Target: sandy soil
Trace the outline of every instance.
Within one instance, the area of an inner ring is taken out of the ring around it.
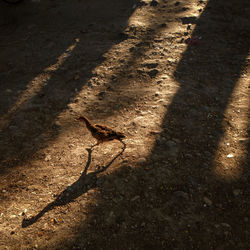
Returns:
[[[55,0],[33,1],[25,0],[19,5],[9,5],[0,1],[0,245],[0,249],[191,249],[250,249],[250,220],[249,119],[249,68],[250,22],[249,18],[250,2],[246,0],[185,0],[180,1],[164,0],[151,1],[121,0],[83,0],[61,1]],[[95,123],[102,123],[126,134],[126,149],[117,141],[106,143],[89,150],[95,141],[85,127],[74,119],[83,113]]]

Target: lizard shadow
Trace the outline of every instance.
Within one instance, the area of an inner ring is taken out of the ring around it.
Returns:
[[[62,206],[67,204],[73,201],[77,198],[91,189],[97,187],[98,174],[99,174],[107,170],[118,157],[123,153],[126,148],[126,144],[122,142],[124,146],[121,151],[104,166],[93,172],[87,174],[87,171],[91,163],[92,157],[93,147],[89,148],[86,148],[86,149],[88,153],[88,159],[85,167],[84,170],[78,180],[74,182],[71,186],[69,186],[63,191],[62,191],[54,201],[50,203],[40,211],[37,215],[33,216],[30,218],[24,218],[22,222],[22,228],[25,228],[33,224],[39,220],[44,214],[58,206]]]

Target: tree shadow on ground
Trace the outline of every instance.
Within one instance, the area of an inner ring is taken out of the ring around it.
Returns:
[[[91,250],[103,245],[105,249],[126,249],[130,248],[151,249],[231,249],[249,246],[249,226],[242,219],[247,216],[249,203],[248,192],[249,172],[247,158],[241,162],[244,174],[237,180],[231,183],[225,183],[215,176],[213,171],[215,155],[224,132],[223,127],[224,114],[234,89],[245,65],[246,59],[249,49],[249,36],[248,29],[249,19],[247,12],[248,1],[225,0],[221,1],[210,0],[200,18],[196,20],[196,27],[192,35],[197,42],[191,42],[179,62],[174,74],[176,80],[180,83],[180,87],[167,110],[162,124],[163,132],[159,135],[169,139],[167,144],[155,144],[148,160],[143,166],[130,170],[113,172],[113,193],[121,199],[117,202],[106,202],[102,197],[108,193],[107,184],[101,189],[101,193],[98,197],[96,203],[103,205],[92,209],[92,217],[79,226],[79,236],[74,240],[65,242],[68,246],[85,247]],[[235,188],[242,190],[242,196],[238,199],[232,194]],[[103,214],[103,210],[112,212],[112,221]],[[122,184],[125,178],[129,180],[127,185]]]
[[[70,109],[68,105],[87,82],[92,75],[92,70],[103,61],[102,55],[116,43],[123,39],[120,34],[127,24],[128,19],[133,11],[132,7],[136,0],[120,1],[105,0],[107,1],[72,1],[68,2],[54,1],[43,1],[39,3],[25,2],[17,6],[11,6],[1,3],[0,16],[1,14],[0,33],[1,40],[0,44],[1,50],[0,63],[1,85],[0,111],[1,117],[0,124],[1,130],[0,141],[0,150],[1,174],[17,165],[22,164],[32,157],[32,155],[40,149],[46,147],[59,133],[60,128],[54,124],[59,114]],[[77,74],[78,79],[74,79]]]

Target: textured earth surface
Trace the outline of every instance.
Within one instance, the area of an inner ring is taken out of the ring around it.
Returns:
[[[183,0],[179,1],[165,0],[119,0],[80,0],[64,1],[54,0],[34,1],[25,0],[16,6],[0,1],[0,242],[0,249],[203,249],[225,250],[230,249],[250,249],[250,220],[249,119],[249,88],[250,2],[246,0]],[[82,113],[96,123],[102,123],[126,134],[126,149],[117,141],[102,144],[90,150],[95,141],[85,127],[75,119]]]

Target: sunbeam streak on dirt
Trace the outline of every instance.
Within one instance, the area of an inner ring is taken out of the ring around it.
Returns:
[[[4,129],[8,125],[11,120],[11,117],[20,109],[26,104],[41,91],[41,89],[45,87],[50,79],[52,74],[57,70],[60,68],[60,67],[71,54],[79,41],[79,38],[76,38],[74,43],[68,47],[64,53],[60,56],[57,58],[57,62],[54,64],[49,66],[43,70],[43,72],[38,75],[27,84],[27,88],[21,94],[13,105],[8,111],[7,113],[0,118],[0,131]]]
[[[248,119],[249,115],[249,100],[247,75],[243,74],[242,78],[238,81],[232,94],[231,99],[228,105],[224,115],[225,119],[222,124],[225,132],[219,144],[215,158],[215,162],[214,171],[217,176],[223,179],[228,180],[234,180],[239,178],[243,171],[242,167],[246,164],[248,151],[249,136],[247,130],[249,123]]]

